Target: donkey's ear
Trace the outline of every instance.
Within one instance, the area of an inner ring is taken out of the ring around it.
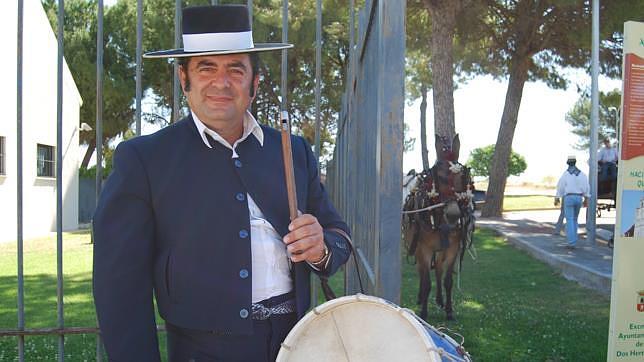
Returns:
[[[443,157],[443,142],[441,138],[438,134],[435,134],[435,143],[436,159],[442,159]]]
[[[459,136],[460,135],[456,134],[453,139],[452,142],[452,148],[451,146],[452,153],[454,157],[454,161],[458,161],[459,157],[460,145],[460,141]]]

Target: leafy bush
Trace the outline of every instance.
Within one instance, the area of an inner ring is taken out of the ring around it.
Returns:
[[[466,164],[471,168],[472,174],[474,176],[479,176],[490,177],[490,172],[491,164],[495,148],[495,145],[488,145],[488,146],[476,148],[470,154],[470,156]],[[511,175],[518,176],[526,170],[527,164],[524,157],[513,151],[511,153],[508,170],[508,174]]]

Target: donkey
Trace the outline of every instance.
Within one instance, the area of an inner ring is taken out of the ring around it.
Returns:
[[[431,209],[425,211],[403,214],[403,239],[407,246],[408,254],[415,256],[420,281],[418,299],[421,309],[420,318],[427,319],[427,303],[431,287],[430,269],[435,268],[436,284],[436,304],[444,309],[448,320],[454,320],[452,302],[453,273],[457,256],[462,261],[467,244],[471,241],[474,219],[473,215],[472,184],[469,169],[458,163],[460,144],[458,134],[450,142],[436,135],[436,145],[437,161],[430,170],[425,170],[417,176],[417,186],[405,201],[404,211]],[[445,303],[443,299],[443,283],[445,287]]]

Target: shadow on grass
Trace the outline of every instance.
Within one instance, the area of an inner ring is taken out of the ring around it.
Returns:
[[[24,280],[24,292],[25,324],[27,328],[57,327],[57,279],[55,275],[45,274],[37,274],[35,275],[25,275]],[[91,291],[91,273],[81,273],[72,275],[65,275],[63,288],[64,298],[64,314],[66,326],[92,327],[96,325],[94,307]],[[17,278],[13,276],[1,276],[0,281],[0,323],[0,329],[17,329]]]
[[[46,274],[26,275],[24,279],[25,301],[25,322],[26,328],[57,328],[57,279],[55,275]],[[91,272],[64,275],[64,323],[66,327],[96,327],[95,309],[92,295]],[[1,276],[0,281],[0,329],[17,330],[17,277]],[[96,334],[83,334],[81,335],[67,335],[64,339],[66,361],[91,361],[96,360]],[[32,336],[25,337],[25,355],[27,361],[52,361],[57,359],[58,347],[58,337],[54,335]],[[17,361],[18,341],[17,337],[0,337],[0,361]],[[161,332],[159,338],[163,359],[165,357],[165,333]],[[159,318],[158,323],[163,324]]]

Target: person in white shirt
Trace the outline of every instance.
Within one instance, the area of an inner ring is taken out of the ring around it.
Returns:
[[[598,161],[600,168],[599,180],[601,181],[614,179],[617,177],[616,170],[616,166],[618,159],[617,149],[612,146],[610,141],[607,137],[604,141],[604,147],[601,148],[598,155]]]
[[[579,212],[582,206],[587,208],[587,201],[590,196],[590,190],[587,176],[576,167],[576,157],[573,155],[567,158],[568,168],[560,178],[558,182],[555,200],[555,206],[558,206],[562,197],[563,199],[563,205],[566,222],[566,235],[568,243],[567,248],[574,249],[578,240],[578,232],[577,234],[578,224],[577,220]]]

